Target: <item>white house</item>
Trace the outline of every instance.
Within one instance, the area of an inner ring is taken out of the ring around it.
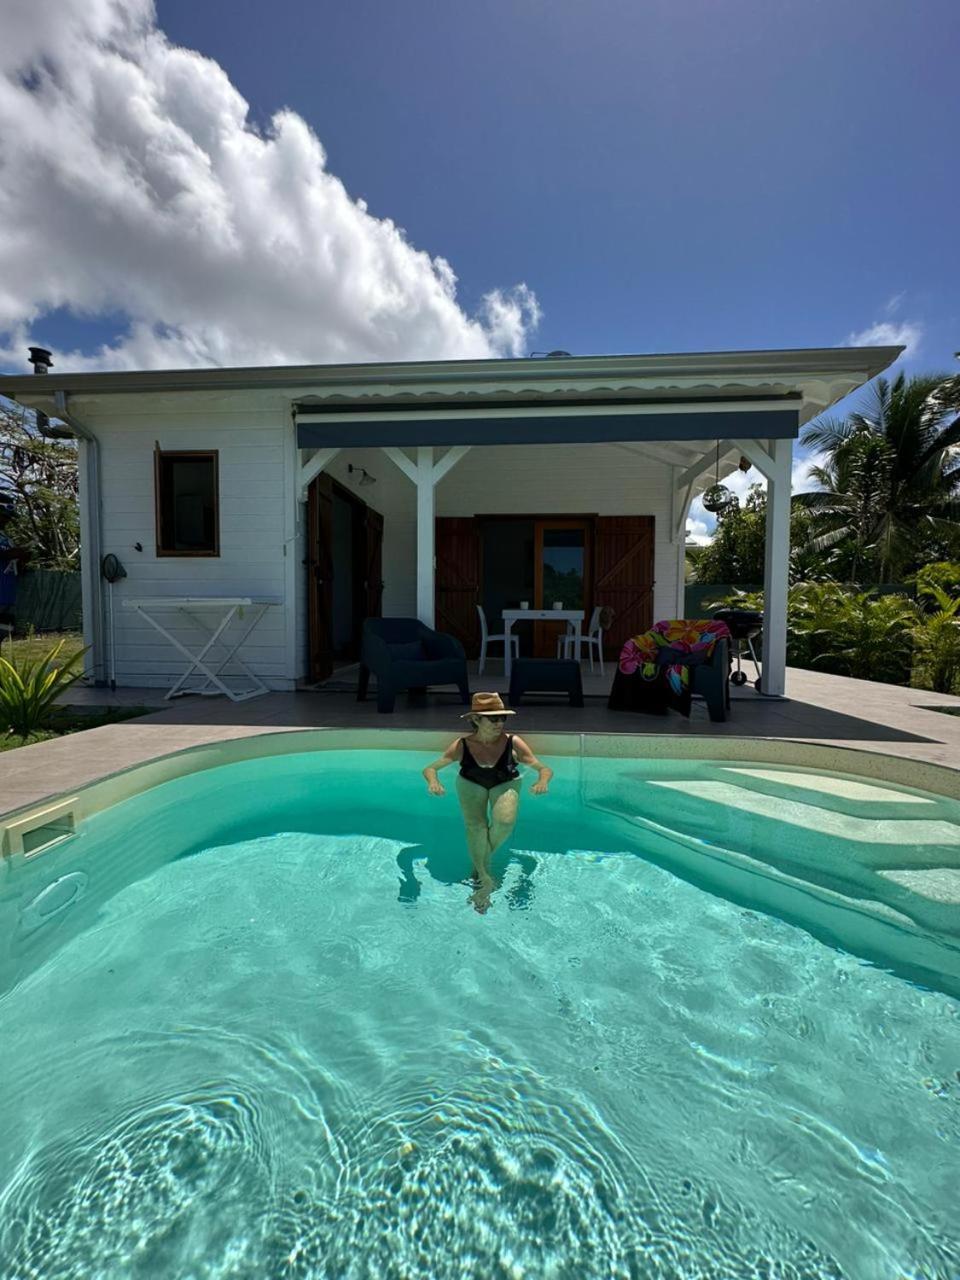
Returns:
[[[248,597],[272,602],[241,649],[248,668],[270,688],[287,691],[327,675],[335,658],[355,656],[360,623],[365,615],[413,616],[474,644],[477,602],[497,621],[500,608],[524,598],[539,608],[562,587],[585,607],[610,603],[618,616],[608,638],[611,651],[659,618],[683,616],[685,526],[690,501],[714,481],[746,457],[768,480],[764,687],[769,694],[783,693],[792,446],[802,424],[885,369],[901,353],[898,347],[855,348],[105,373],[47,373],[47,354],[33,348],[37,374],[0,379],[0,392],[67,424],[80,440],[84,616],[91,675],[127,686],[168,686],[185,665],[171,641],[125,600]],[[127,575],[109,587],[100,571],[104,555],[118,556]],[[525,642],[548,653],[554,631],[545,623]],[[195,649],[188,618],[164,626]]]

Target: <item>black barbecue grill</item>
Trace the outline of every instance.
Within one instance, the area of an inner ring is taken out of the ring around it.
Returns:
[[[755,611],[730,607],[715,611],[714,618],[726,624],[730,631],[733,643],[733,655],[736,660],[736,670],[730,677],[733,685],[742,686],[747,682],[748,676],[742,669],[743,648],[745,645],[758,675],[754,683],[756,688],[760,689],[762,670],[754,645],[754,640],[762,634],[763,615]]]

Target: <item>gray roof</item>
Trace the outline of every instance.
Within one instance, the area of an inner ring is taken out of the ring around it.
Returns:
[[[578,356],[538,359],[531,358],[249,367],[73,373],[68,371],[39,376],[31,374],[0,376],[0,394],[15,398],[37,396],[61,391],[79,395],[163,391],[230,390],[309,387],[329,389],[336,386],[420,384],[471,383],[568,379],[572,382],[602,378],[635,378],[650,382],[697,378],[708,382],[761,377],[791,385],[812,377],[848,376],[865,382],[890,365],[904,349],[898,346],[879,346],[637,355]]]

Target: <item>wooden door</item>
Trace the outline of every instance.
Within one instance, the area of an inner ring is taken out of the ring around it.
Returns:
[[[604,634],[604,653],[616,658],[627,639],[648,629],[652,624],[654,576],[654,518],[650,516],[597,517],[594,532],[594,569],[593,602],[594,606],[610,606],[616,615],[610,630]]]
[[[363,617],[380,617],[382,612],[382,597],[384,584],[382,577],[383,515],[366,506],[364,513],[364,553],[363,557],[364,575],[362,586]]]
[[[314,682],[326,679],[333,671],[333,642],[332,625],[333,603],[333,566],[331,553],[333,530],[333,482],[328,475],[322,473],[311,482],[308,491],[307,549],[308,602],[308,667],[310,680]]]
[[[480,600],[481,568],[481,544],[478,523],[473,517],[438,517],[435,522],[435,599],[436,629],[454,635],[462,643],[469,657],[475,657],[479,652],[480,630],[476,607]],[[498,630],[487,619],[492,630]]]

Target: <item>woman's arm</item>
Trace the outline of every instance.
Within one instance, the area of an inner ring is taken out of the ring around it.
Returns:
[[[445,794],[445,790],[437,775],[440,770],[457,761],[460,756],[462,739],[458,737],[446,750],[443,755],[422,770],[422,774],[426,781],[429,793],[433,795],[441,796]]]
[[[538,770],[538,778],[530,790],[532,794],[545,794],[548,789],[548,785],[553,776],[553,771],[539,760],[525,741],[518,736],[513,735],[514,753],[521,763],[528,765]]]

